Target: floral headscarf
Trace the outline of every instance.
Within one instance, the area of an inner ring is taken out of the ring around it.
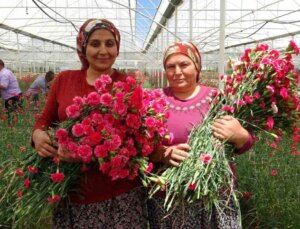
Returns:
[[[171,55],[174,54],[179,53],[185,55],[190,58],[193,62],[195,66],[198,73],[202,72],[201,71],[202,66],[201,65],[201,56],[199,51],[195,45],[193,43],[189,42],[176,42],[172,44],[166,49],[163,60],[164,69],[165,67],[167,58]]]
[[[89,65],[85,55],[87,42],[90,36],[95,30],[100,29],[105,29],[111,32],[114,36],[116,41],[117,47],[118,52],[119,52],[120,44],[120,34],[118,30],[113,23],[105,19],[88,19],[80,28],[79,32],[77,36],[77,52],[79,57],[82,64],[81,70],[82,69],[87,69]]]

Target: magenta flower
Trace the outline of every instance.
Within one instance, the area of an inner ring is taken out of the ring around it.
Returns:
[[[111,94],[107,93],[105,93],[101,95],[100,100],[101,104],[105,106],[110,106],[112,102],[113,99]]]
[[[199,160],[204,164],[206,164],[206,165],[210,163],[212,158],[210,157],[212,156],[206,153],[202,153],[200,156]]]
[[[152,173],[151,172],[153,168],[153,163],[150,162],[148,165],[148,166],[145,171],[146,174]]]
[[[47,198],[48,202],[52,203],[56,203],[56,202],[60,201],[61,197],[57,195],[55,195],[52,197]]]
[[[51,174],[51,180],[55,183],[61,183],[64,179],[65,177],[63,173],[55,173]]]
[[[24,176],[24,173],[22,169],[16,169],[16,174],[20,177]]]
[[[66,109],[66,113],[69,118],[76,118],[80,116],[80,106],[76,105],[77,104],[73,104],[69,106]]]
[[[274,121],[272,116],[269,116],[267,119],[267,130],[268,130],[272,129],[274,125]]]
[[[77,137],[79,137],[83,135],[84,133],[84,126],[80,123],[75,124],[72,128],[72,134]]]
[[[27,168],[27,169],[30,173],[37,174],[38,172],[38,170],[34,167],[31,165],[30,164]]]
[[[284,87],[280,89],[280,96],[284,99],[286,99],[284,100],[288,99],[288,92],[287,88]]]
[[[222,109],[223,111],[227,111],[231,113],[234,113],[235,110],[234,107],[230,106],[226,106],[228,105],[222,107]]]

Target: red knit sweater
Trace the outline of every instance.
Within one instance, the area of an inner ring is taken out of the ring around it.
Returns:
[[[46,105],[42,113],[41,118],[39,118],[34,126],[33,130],[48,128],[56,123],[60,123],[67,119],[65,109],[72,103],[72,99],[76,96],[85,96],[89,93],[95,91],[94,86],[89,85],[86,80],[86,70],[74,70],[72,71],[66,71],[61,73],[57,78],[54,83],[48,96]],[[123,179],[112,181],[110,177],[97,170],[93,170],[86,173],[87,176],[82,178],[76,188],[80,191],[77,195],[73,194],[70,195],[71,202],[85,204],[99,202],[106,200],[119,195],[141,185],[138,179],[133,180]],[[118,81],[123,81],[126,77],[119,72],[115,71],[112,77],[113,82]],[[112,83],[110,87],[112,88]]]

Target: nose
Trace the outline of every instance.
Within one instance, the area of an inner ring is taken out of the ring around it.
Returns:
[[[103,43],[101,43],[98,50],[98,53],[104,55],[102,54],[107,54],[108,53],[106,47],[107,46]]]
[[[181,74],[181,69],[179,65],[175,65],[175,74]]]

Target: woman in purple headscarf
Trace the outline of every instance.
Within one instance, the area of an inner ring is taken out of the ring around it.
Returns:
[[[167,143],[156,151],[152,156],[153,161],[166,164],[172,166],[178,166],[180,162],[188,156],[189,146],[187,143],[189,134],[192,128],[200,124],[207,113],[214,94],[215,89],[199,84],[199,80],[201,76],[201,56],[199,51],[193,43],[189,42],[176,42],[168,47],[164,56],[163,62],[169,86],[162,89],[163,94],[167,101],[169,114],[167,122],[168,128],[174,137],[172,143]],[[148,201],[149,221],[151,229],[191,228],[212,229],[241,229],[238,208],[233,201],[229,202],[227,208],[220,214],[215,208],[211,211],[204,210],[204,205],[201,200],[192,205],[180,206],[169,213],[164,211],[164,192]],[[252,146],[253,140],[250,134],[241,125],[239,121],[229,116],[225,116],[220,119],[216,120],[212,127],[214,136],[221,140],[226,140],[234,145],[237,153],[242,153],[248,150]],[[233,175],[234,177],[234,164],[232,164]]]
[[[85,96],[91,92],[96,91],[94,85],[96,79],[102,74],[108,74],[112,78],[112,82],[123,81],[127,77],[112,67],[119,53],[120,43],[120,34],[117,28],[110,21],[103,19],[88,19],[81,27],[77,39],[77,51],[82,65],[81,70],[75,70],[65,71],[59,74],[52,86],[46,105],[41,116],[34,125],[32,137],[33,143],[39,155],[43,157],[52,157],[56,156],[65,161],[74,163],[74,158],[67,152],[59,147],[57,151],[52,145],[51,141],[45,130],[56,123],[63,122],[67,118],[65,110],[72,103],[72,99],[76,96]],[[146,210],[145,202],[146,194],[138,179],[130,180],[120,179],[113,181],[106,175],[97,169],[91,169],[87,174],[80,182],[76,188],[78,192],[70,194],[68,199],[63,200],[55,211],[53,220],[54,228],[140,228],[142,229],[147,227]]]

